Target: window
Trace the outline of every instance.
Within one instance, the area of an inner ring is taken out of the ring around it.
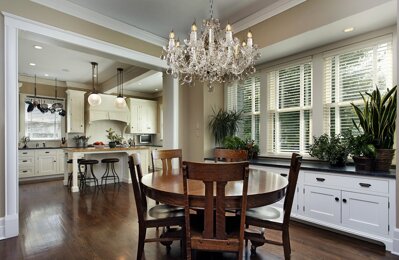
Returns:
[[[25,136],[29,136],[31,140],[61,140],[62,128],[62,117],[56,113],[52,114],[51,112],[43,113],[36,108],[31,112],[27,112],[28,104],[25,103]],[[36,99],[40,104],[45,103],[51,105],[57,101],[53,99],[37,98]],[[25,99],[33,102],[34,98],[28,97]],[[64,105],[64,101],[56,100]]]
[[[259,130],[260,108],[260,96],[260,77],[251,77],[242,83],[234,84],[227,88],[227,109],[232,110],[243,111],[242,118],[239,129],[237,135],[244,140],[248,139],[255,140],[255,143],[259,144]]]
[[[311,61],[306,60],[296,64],[292,64],[267,72],[267,95],[268,99],[267,110],[267,153],[281,154],[295,152],[304,153],[308,151],[311,134],[312,82],[312,68]]]
[[[352,109],[351,102],[358,104],[363,104],[363,101],[359,93],[370,92],[377,86],[383,92],[392,87],[392,47],[391,39],[384,38],[373,42],[369,42],[360,46],[338,50],[332,54],[324,56],[324,131],[331,135],[342,133],[345,129],[350,129],[354,130],[352,119],[358,120]]]

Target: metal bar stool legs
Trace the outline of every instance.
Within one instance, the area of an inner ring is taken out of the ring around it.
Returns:
[[[88,182],[93,182],[95,183],[95,187],[98,187],[99,185],[98,180],[93,171],[93,165],[97,164],[100,162],[97,160],[82,160],[79,165],[84,165],[84,172],[82,173],[80,172],[81,176],[81,181],[80,183],[82,188],[87,186]],[[88,167],[90,167],[90,172],[88,172]],[[80,171],[80,167],[79,166],[79,171]]]
[[[101,184],[102,186],[104,181],[106,186],[107,183],[107,179],[111,179],[116,183],[120,184],[120,182],[118,174],[116,172],[115,167],[115,163],[119,162],[119,159],[117,158],[105,158],[107,159],[103,159],[101,162],[106,164],[106,169],[102,177],[101,178]]]

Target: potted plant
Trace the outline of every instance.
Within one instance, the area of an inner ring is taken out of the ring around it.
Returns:
[[[226,111],[220,108],[218,112],[213,111],[214,114],[212,115],[209,123],[209,127],[215,139],[215,143],[220,145],[224,140],[225,137],[230,136],[234,136],[237,131],[239,126],[239,122],[241,118],[242,111]]]
[[[223,142],[223,147],[227,149],[242,150],[248,150],[248,159],[253,159],[257,158],[259,151],[259,147],[255,142],[254,140],[249,140],[249,139],[245,141],[240,138],[236,136],[226,136]]]
[[[372,143],[372,137],[365,134],[361,134],[357,136],[353,136],[351,132],[347,137],[349,149],[353,159],[355,166],[356,171],[372,171],[374,168],[375,148],[375,147]]]
[[[310,144],[309,153],[311,156],[319,159],[324,160],[329,162],[331,166],[336,167],[340,167],[345,166],[347,158],[349,151],[348,146],[344,139],[340,134],[332,136],[326,135],[328,134],[324,134],[318,137],[313,137],[314,142],[311,146]]]
[[[123,137],[122,136],[115,133],[115,129],[114,131],[111,127],[110,129],[106,130],[107,134],[107,138],[110,140],[109,145],[110,148],[115,148],[117,144],[121,144]]]
[[[382,95],[377,87],[371,94],[366,92],[365,95],[361,94],[364,103],[361,107],[351,103],[359,120],[359,124],[357,124],[353,121],[357,129],[372,138],[372,144],[376,147],[375,170],[380,171],[389,171],[395,151],[393,148],[396,122],[397,96],[397,85],[391,89],[388,89],[386,94]]]
[[[77,135],[73,137],[73,139],[75,142],[77,147],[86,147],[87,145],[87,143],[90,137],[87,137],[83,135],[82,136],[78,135]]]

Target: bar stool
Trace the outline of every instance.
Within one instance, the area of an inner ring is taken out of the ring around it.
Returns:
[[[85,160],[87,159],[84,159],[79,162],[79,172],[80,170],[80,166],[84,166],[84,171],[81,176],[81,182],[80,182],[82,187],[86,186],[88,182],[94,181],[93,182],[95,183],[95,187],[96,187],[100,184],[98,184],[98,180],[94,174],[93,169],[93,165],[97,164],[100,162],[97,160],[91,159]],[[88,172],[88,166],[90,167],[90,170],[91,178]]]
[[[114,165],[115,163],[119,162],[119,159],[117,158],[106,158],[101,160],[101,163],[105,163],[106,164],[106,168],[105,172],[101,178],[101,185],[103,185],[103,181],[105,180],[105,185],[107,184],[107,180],[110,179],[114,180],[114,184],[116,179],[119,185],[120,183],[119,177],[115,170]]]
[[[73,171],[68,173],[68,181],[67,185],[69,189],[70,188],[72,187]],[[81,177],[83,173],[81,172],[79,163],[84,159],[78,159],[79,170],[78,175],[78,180],[81,180]],[[67,164],[72,164],[73,162],[72,158],[71,160],[70,158],[67,162]]]

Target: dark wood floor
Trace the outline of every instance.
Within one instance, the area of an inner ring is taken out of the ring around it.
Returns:
[[[119,188],[109,185],[104,192],[95,192],[91,189],[81,193],[71,193],[63,186],[61,181],[20,185],[20,237],[0,241],[0,259],[135,259],[136,254],[138,226],[132,189],[130,185],[124,184]],[[377,245],[302,224],[293,222],[291,228],[292,259],[397,259],[399,258],[386,252],[383,246]],[[154,259],[181,259],[179,245],[175,242],[172,246],[172,250],[168,256],[164,247],[156,243],[149,243],[145,245],[145,255],[147,260]],[[281,247],[269,245],[259,248],[255,257],[249,258],[249,247],[245,253],[245,259],[283,259],[283,251]],[[234,255],[225,254],[222,256],[218,255],[213,259],[234,259]],[[210,259],[208,254],[200,254],[198,259]],[[272,238],[278,238],[278,233],[270,233]]]

